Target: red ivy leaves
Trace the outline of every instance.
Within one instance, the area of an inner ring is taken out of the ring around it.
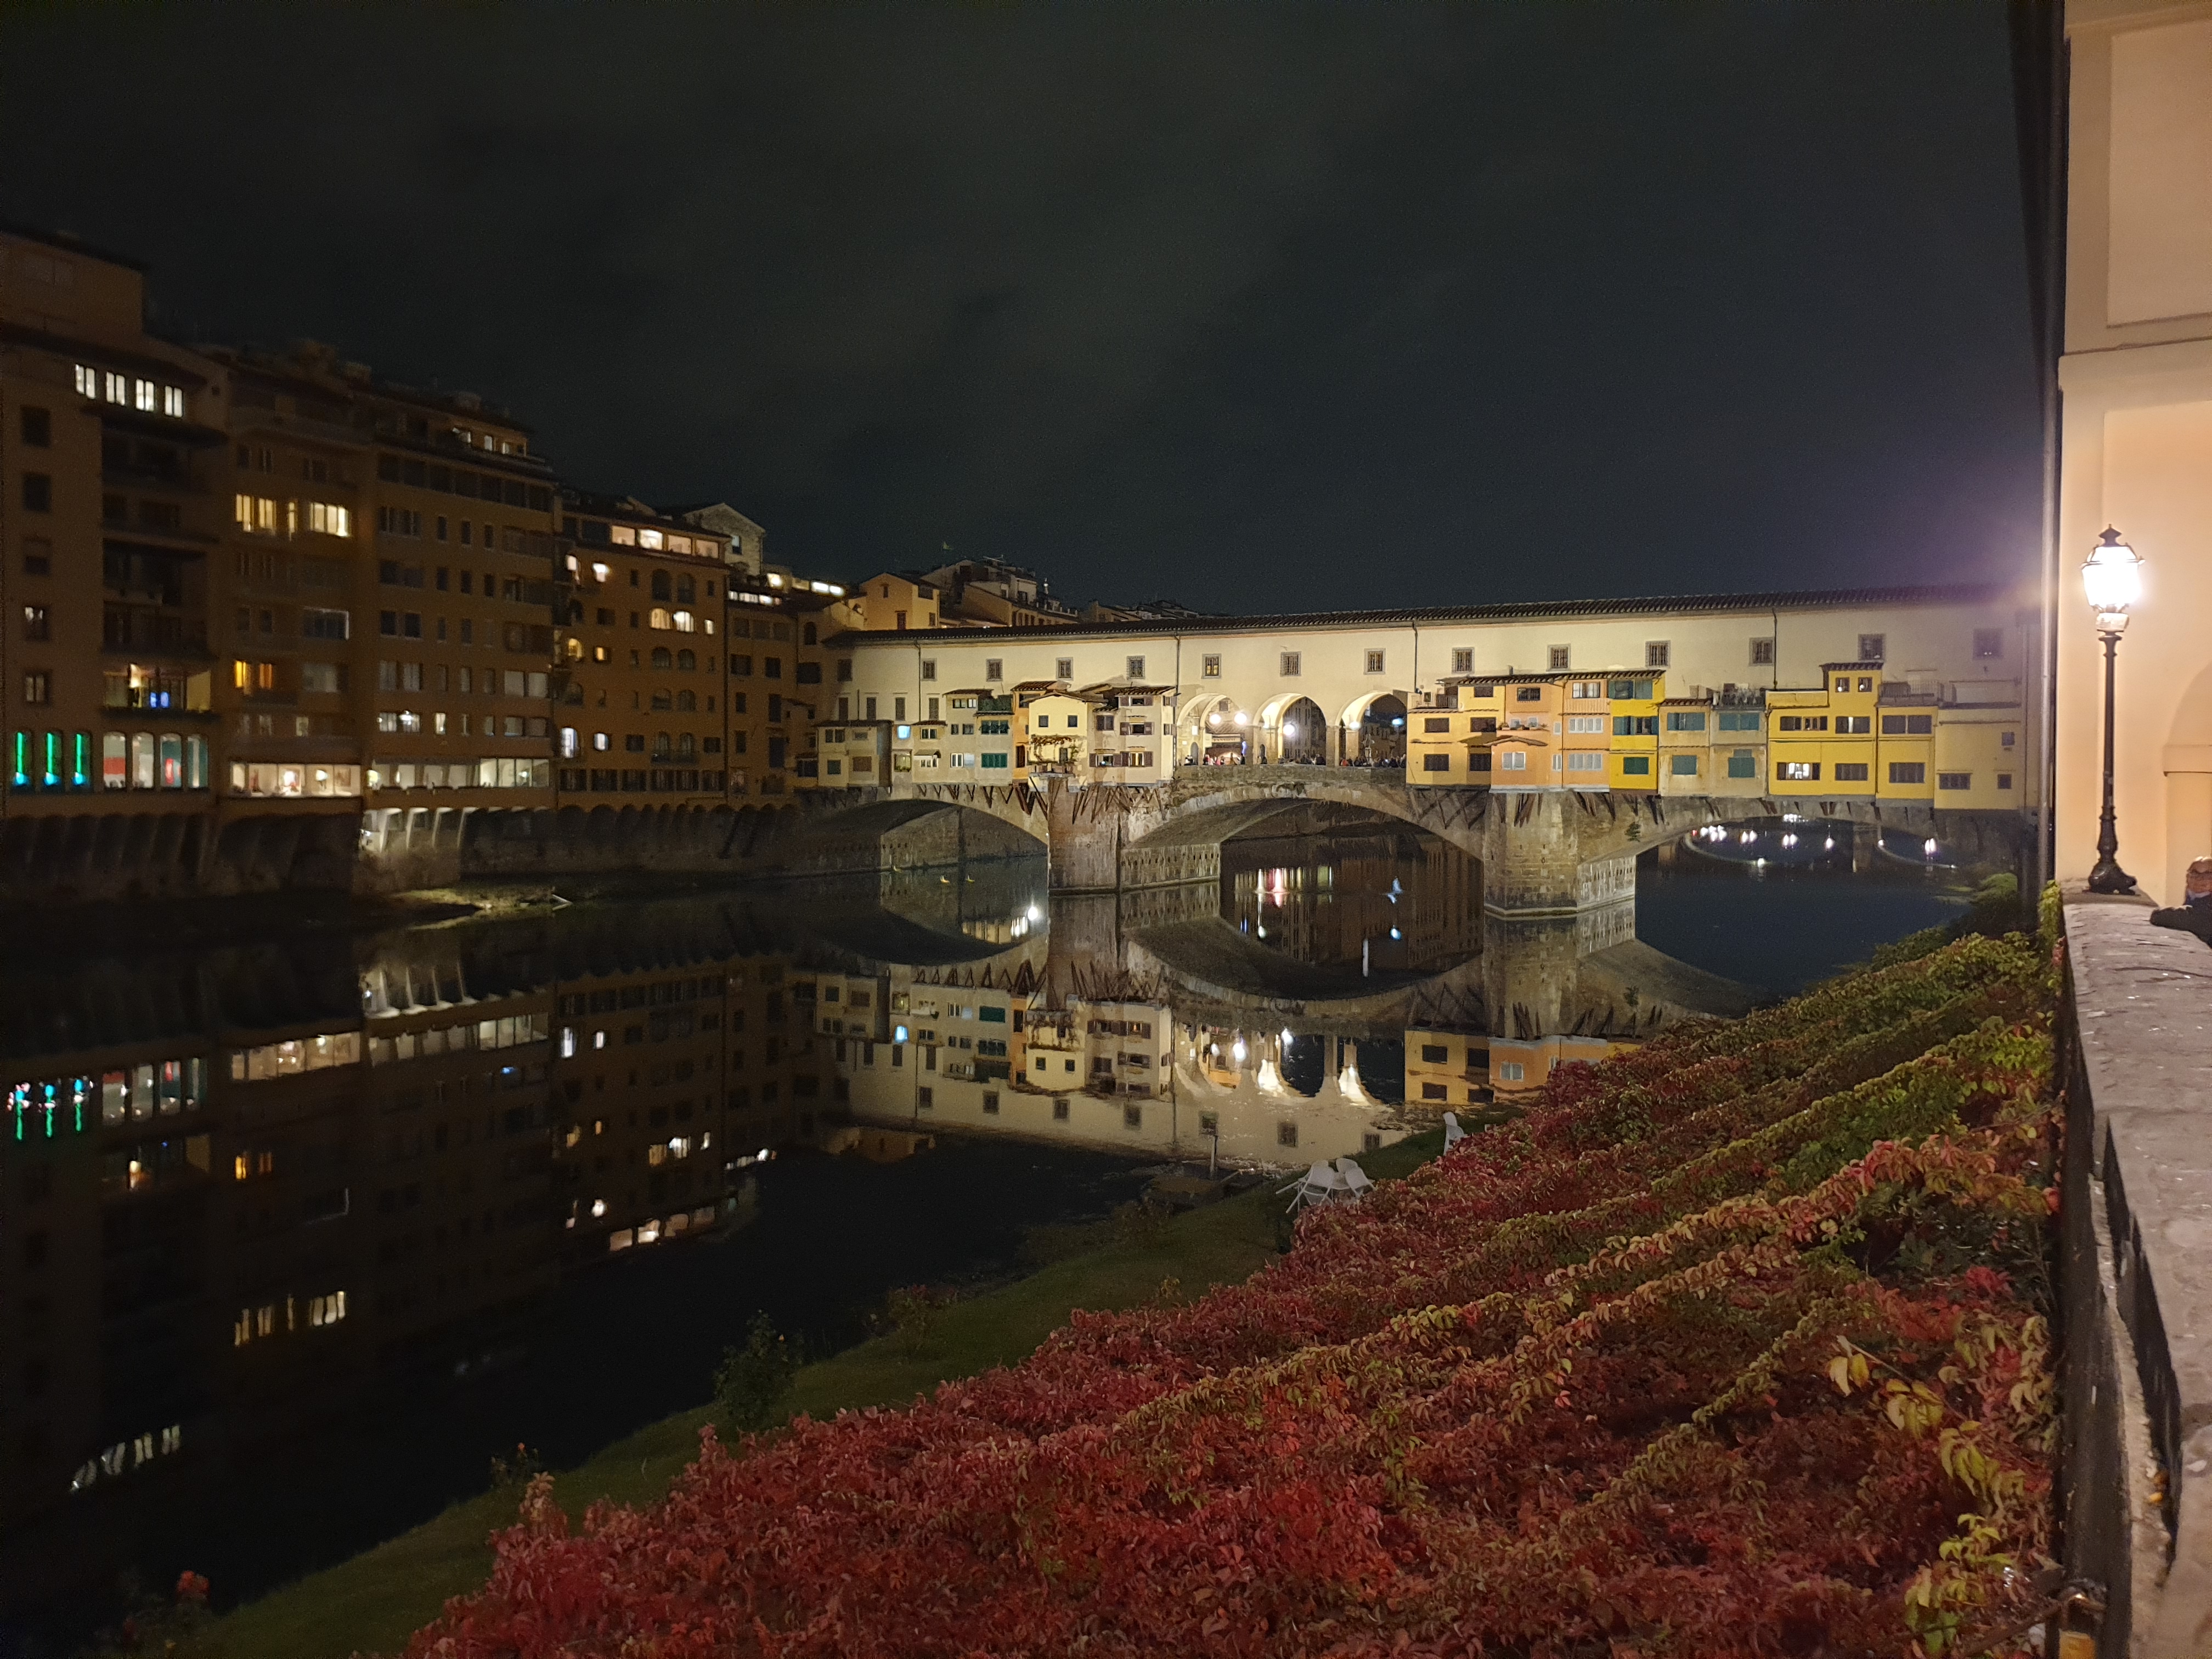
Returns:
[[[2041,963],[2019,946],[1978,941],[1555,1079],[1538,1109],[1349,1209],[1313,1214],[1281,1264],[1188,1305],[1077,1316],[1023,1365],[948,1385],[913,1409],[845,1413],[732,1458],[711,1435],[663,1504],[641,1512],[597,1505],[572,1534],[544,1483],[534,1483],[486,1585],[415,1638],[410,1659],[601,1655],[847,1656],[1103,1654],[1912,1654],[1904,1595],[1976,1504],[1996,1510],[1971,1559],[2035,1560],[2048,1541],[2048,1401],[2035,1311],[1990,1261],[1900,1273],[1853,1250],[1869,1216],[1959,1249],[2044,1216],[2049,1155]],[[1925,1393],[1929,1436],[1896,1427],[1871,1392],[1841,1394],[1826,1375],[1839,1340]],[[2001,1611],[2002,1579],[1952,1565],[1944,1593],[1958,1604]]]

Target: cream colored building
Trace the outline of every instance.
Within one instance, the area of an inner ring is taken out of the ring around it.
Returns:
[[[2106,526],[2116,526],[2142,557],[2143,591],[2119,647],[2115,797],[2122,865],[2154,899],[2177,902],[2186,862],[2212,850],[2212,6],[2203,0],[2075,0],[2066,8],[2070,71],[2061,475],[2057,581],[2056,874],[2078,881],[2095,862],[2100,797],[2102,660],[2077,570]]]
[[[1960,701],[1981,701],[1978,682],[2001,683],[2012,698],[2041,649],[2036,590],[1976,586],[1421,609],[1382,613],[1158,620],[1108,625],[930,632],[854,632],[837,642],[854,655],[854,694],[908,698],[919,713],[957,686],[973,697],[1032,680],[1066,681],[1086,698],[1113,690],[1118,707],[1097,709],[1090,735],[1091,781],[1166,782],[1177,769],[1222,759],[1357,761],[1370,711],[1403,707],[1413,770],[1425,765],[1428,720],[1459,712],[1452,781],[1468,781],[1465,722],[1478,714],[1463,693],[1452,708],[1422,701],[1455,683],[1644,682],[1674,698],[1818,685],[1829,662],[1879,660],[1890,681],[1953,689]],[[1143,756],[1145,764],[1100,769],[1105,754]],[[967,725],[969,712],[945,707],[946,720]],[[1655,734],[1636,739],[1656,755]],[[1324,731],[1307,730],[1316,710]]]

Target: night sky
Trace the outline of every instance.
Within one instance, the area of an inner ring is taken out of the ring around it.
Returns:
[[[515,409],[568,479],[661,502],[725,498],[769,526],[770,558],[836,577],[941,561],[940,547],[1036,566],[1068,598],[1174,598],[1241,611],[1975,578],[2033,568],[2038,444],[2003,10],[1978,4],[886,6],[8,7],[0,37],[0,217],[73,232],[147,260],[165,330],[271,345],[313,336],[398,380],[476,391]]]

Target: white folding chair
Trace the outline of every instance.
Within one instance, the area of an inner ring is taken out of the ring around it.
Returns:
[[[1443,1115],[1444,1128],[1444,1151],[1449,1152],[1461,1139],[1464,1138],[1466,1133],[1460,1124],[1455,1113],[1448,1110]]]
[[[1375,1184],[1354,1160],[1346,1156],[1336,1160],[1336,1168],[1344,1183],[1344,1197],[1356,1200],[1372,1188]]]
[[[1340,1188],[1342,1178],[1325,1163],[1316,1163],[1303,1178],[1278,1191],[1296,1190],[1287,1208],[1292,1213],[1304,1206],[1328,1202]]]

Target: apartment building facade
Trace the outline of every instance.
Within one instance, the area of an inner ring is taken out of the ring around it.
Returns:
[[[729,693],[722,670],[727,584],[734,575],[727,541],[719,533],[656,512],[641,501],[568,492],[562,501],[567,607],[559,643],[562,677],[556,740],[558,799],[564,805],[609,805],[611,798],[646,797],[656,804],[717,804],[729,794]]]
[[[6,760],[0,783],[10,816],[76,816],[100,803],[173,819],[204,811],[227,759],[216,720],[216,658],[210,647],[211,558],[218,541],[226,442],[222,378],[204,361],[145,332],[143,268],[65,240],[0,230],[0,727]]]

